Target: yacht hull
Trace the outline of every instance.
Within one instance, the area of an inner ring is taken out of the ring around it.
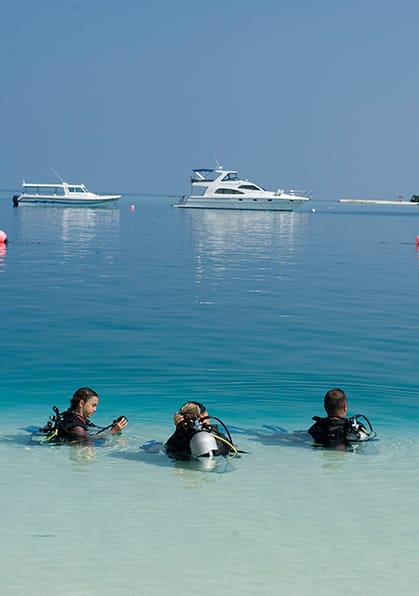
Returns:
[[[294,199],[290,200],[277,198],[267,199],[259,199],[245,198],[239,199],[235,198],[229,199],[215,199],[189,196],[183,199],[175,206],[181,208],[209,209],[238,210],[242,210],[286,211],[291,212],[300,207],[308,199]]]
[[[310,200],[309,194],[301,191],[279,189],[275,191],[269,191],[248,180],[240,180],[236,170],[226,170],[218,165],[216,169],[199,168],[193,170],[195,175],[191,179],[191,186],[192,190],[190,195],[183,196],[175,206],[183,208],[231,210],[266,211],[293,211],[304,203]],[[201,188],[201,192],[196,191]]]

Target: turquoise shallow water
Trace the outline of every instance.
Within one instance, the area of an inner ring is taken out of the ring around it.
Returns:
[[[0,226],[9,236],[9,245],[0,255],[0,284],[3,330],[0,410],[3,522],[0,565],[3,590],[10,595],[42,594],[64,576],[60,594],[212,594],[222,591],[232,594],[331,594],[343,583],[352,594],[414,594],[418,580],[416,495],[418,458],[417,405],[419,331],[416,307],[419,262],[414,239],[419,233],[419,215],[396,212],[380,213],[317,202],[315,213],[237,213],[173,209],[169,199],[124,199],[114,208],[90,209],[39,207],[12,208],[10,199],[0,199]],[[185,399],[198,399],[237,431],[233,435],[240,447],[250,453],[211,473],[174,465],[161,454],[147,455],[139,446],[149,439],[164,440],[172,431],[171,415]],[[122,413],[131,421],[124,436],[100,448],[44,447],[30,444],[24,427],[44,424],[54,405],[65,408],[75,388],[89,384],[101,394],[95,423],[106,424]],[[308,428],[313,414],[322,414],[322,396],[331,386],[341,386],[348,395],[351,413],[363,412],[371,419],[380,439],[352,453],[327,452],[279,440],[266,426],[279,425],[291,430]]]

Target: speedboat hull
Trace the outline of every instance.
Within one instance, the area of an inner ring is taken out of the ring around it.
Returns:
[[[115,202],[121,198],[121,196],[117,196],[86,198],[76,199],[78,198],[68,198],[57,196],[58,197],[47,196],[43,197],[41,196],[15,195],[13,198],[13,203],[16,207],[21,204],[40,204],[51,205],[74,206],[96,206]]]
[[[36,205],[37,204],[53,205],[72,206],[95,206],[115,202],[123,197],[120,195],[111,195],[99,194],[89,191],[84,184],[70,184],[61,180],[60,183],[53,184],[47,183],[29,183],[23,182],[23,190],[21,194],[13,196],[13,205],[16,207],[22,204]]]

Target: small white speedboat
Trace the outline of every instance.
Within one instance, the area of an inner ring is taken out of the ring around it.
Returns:
[[[88,190],[84,184],[70,184],[61,180],[61,183],[53,184],[45,184],[29,183],[23,182],[22,186],[23,190],[21,194],[13,196],[13,201],[14,207],[23,204],[49,204],[71,206],[95,206],[113,202],[121,199],[121,195],[102,195],[94,193]]]
[[[248,180],[239,179],[237,171],[227,170],[221,167],[213,169],[194,169],[194,175],[191,179],[192,190],[191,195],[182,197],[175,207],[191,208],[231,209],[252,210],[287,211],[291,211],[310,200],[310,193],[299,191],[279,189],[275,191],[269,191]],[[201,188],[201,194],[194,192],[196,188]]]

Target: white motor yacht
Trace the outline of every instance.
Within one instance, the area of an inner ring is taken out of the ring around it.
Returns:
[[[39,204],[37,203],[71,206],[94,206],[112,202],[121,199],[121,195],[101,195],[89,191],[84,184],[71,184],[61,181],[61,183],[53,184],[45,184],[29,183],[23,182],[23,192],[19,195],[13,195],[13,201],[14,207],[23,204]]]
[[[237,209],[248,210],[291,211],[311,199],[308,192],[279,189],[275,191],[268,191],[252,182],[239,179],[237,171],[217,167],[213,169],[193,169],[194,175],[191,179],[192,190],[191,195],[182,197],[175,206],[185,208]],[[196,188],[201,188],[201,193],[195,193]]]

